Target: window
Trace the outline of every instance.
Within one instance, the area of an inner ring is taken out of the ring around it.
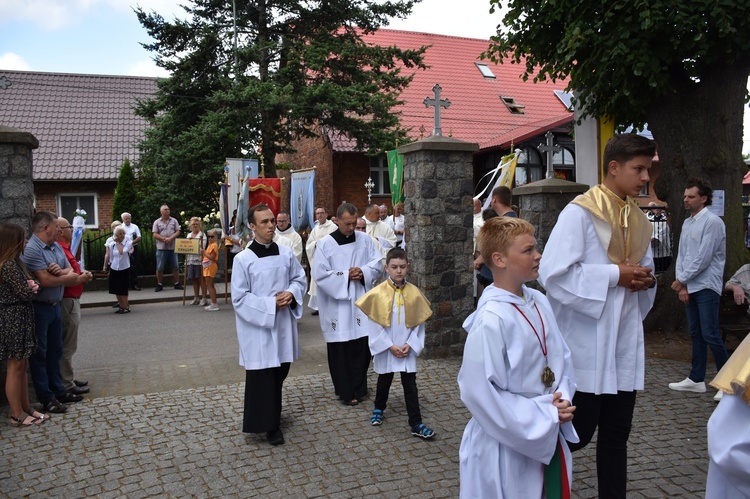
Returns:
[[[515,185],[518,186],[530,183],[544,178],[545,168],[543,167],[541,157],[538,151],[532,147],[525,147],[520,153],[515,175]]]
[[[81,209],[85,210],[87,214],[86,223],[86,227],[93,228],[98,228],[97,211],[97,197],[96,193],[67,193],[58,195],[58,213],[72,223],[74,217],[74,213],[77,209]]]
[[[374,185],[371,195],[386,195],[390,196],[391,194],[387,161],[386,156],[378,156],[370,159],[370,177]]]
[[[573,112],[574,108],[572,101],[572,94],[568,92],[560,90],[554,90],[554,93],[561,102],[566,108],[568,110]]]
[[[507,96],[500,96],[501,101],[502,101],[512,114],[524,114],[525,106],[518,104],[513,97]]]
[[[476,66],[484,78],[492,79],[496,79],[496,77],[492,71],[488,66],[487,64],[481,63],[475,63]]]
[[[651,182],[646,182],[643,186],[643,187],[639,194],[639,197],[649,197],[649,183]]]

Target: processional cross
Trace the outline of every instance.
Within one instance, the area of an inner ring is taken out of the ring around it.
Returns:
[[[539,144],[538,149],[542,152],[546,152],[547,168],[546,178],[554,178],[554,159],[553,157],[555,152],[561,152],[563,148],[559,145],[554,145],[554,137],[551,131],[548,131],[545,135],[546,140],[546,144]]]
[[[434,98],[426,97],[423,102],[426,107],[434,106],[434,128],[432,134],[434,136],[442,136],[442,132],[440,120],[440,108],[443,107],[447,109],[451,104],[450,99],[440,99],[441,90],[442,90],[439,84],[435,84],[432,89],[434,93]]]
[[[375,186],[370,176],[367,181],[364,185],[367,190],[368,194],[368,206],[371,202],[371,194],[372,190]]]

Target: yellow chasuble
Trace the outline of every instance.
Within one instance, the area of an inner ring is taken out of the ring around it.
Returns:
[[[426,321],[432,315],[431,304],[422,294],[416,286],[407,282],[402,288],[397,288],[389,278],[385,281],[372,289],[355,302],[356,306],[364,312],[371,320],[384,327],[390,327],[393,308],[394,299],[399,299],[399,305],[404,305],[405,317],[405,324],[407,328],[415,327]]]
[[[633,198],[628,195],[624,201],[604,185],[600,183],[583,194],[576,197],[572,202],[582,207],[611,227],[611,236],[607,249],[609,260],[615,264],[623,263],[627,261],[633,264],[639,264],[643,258],[650,244],[653,228],[651,223]]]
[[[741,395],[744,401],[750,405],[750,335],[748,335],[738,347],[713,380],[710,385],[722,391],[734,395],[736,386],[744,389]]]

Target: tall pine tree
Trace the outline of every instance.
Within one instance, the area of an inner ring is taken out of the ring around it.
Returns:
[[[410,82],[413,72],[424,67],[422,60],[423,49],[417,51],[367,45],[362,37],[386,24],[389,18],[408,16],[415,1],[328,0],[324,1],[264,0],[236,2],[236,47],[232,2],[221,0],[195,0],[187,9],[190,19],[167,22],[158,14],[136,9],[137,17],[155,41],[144,46],[155,54],[156,63],[170,72],[170,78],[159,81],[156,98],[141,102],[136,111],[152,123],[142,144],[139,166],[145,185],[146,205],[155,210],[162,202],[189,213],[207,213],[216,206],[217,185],[221,180],[225,157],[262,157],[266,177],[275,175],[275,156],[281,152],[291,152],[294,139],[313,136],[317,126],[340,131],[355,141],[360,150],[379,152],[408,140],[391,108],[398,103],[399,92]]]
[[[114,194],[112,213],[112,221],[116,220],[120,220],[120,216],[123,212],[127,212],[131,213],[133,221],[139,224],[144,224],[139,218],[141,211],[139,204],[139,199],[134,172],[129,160],[126,158],[121,166]]]

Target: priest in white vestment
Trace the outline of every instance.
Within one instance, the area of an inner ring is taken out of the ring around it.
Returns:
[[[393,215],[387,217],[383,220],[393,231],[396,237],[396,246],[404,248],[403,242],[405,227],[405,218],[403,214],[403,203],[398,202],[395,206]]]
[[[597,466],[599,497],[625,498],[627,479],[627,447],[637,391],[643,390],[645,369],[643,321],[653,304],[656,282],[653,276],[653,261],[650,242],[652,225],[635,200],[649,179],[649,171],[655,151],[655,142],[635,134],[622,134],[610,139],[604,153],[605,177],[603,183],[592,188],[563,209],[546,244],[539,272],[539,281],[544,287],[561,331],[571,351],[578,388],[573,403],[577,408],[574,425],[582,442],[570,446],[573,451],[587,445],[597,427]]]
[[[246,370],[245,397],[243,427],[245,433],[266,433],[268,441],[273,445],[283,444],[284,440],[280,425],[282,386],[292,362],[299,357],[297,320],[302,316],[303,299],[306,286],[305,272],[289,248],[274,243],[275,219],[268,205],[260,204],[250,209],[249,217],[252,221],[250,225],[255,234],[255,240],[234,257],[231,287],[240,354],[239,362]]]
[[[355,405],[367,395],[367,372],[370,361],[370,353],[368,343],[368,320],[365,314],[355,306],[355,302],[370,289],[382,274],[382,255],[378,252],[372,239],[368,236],[354,230],[358,216],[356,206],[344,202],[337,210],[337,221],[338,229],[318,242],[311,274],[317,284],[317,297],[320,313],[319,317],[322,331],[327,344],[329,368],[336,394],[344,404]]]
[[[332,221],[327,218],[328,214],[326,208],[318,206],[315,211],[316,223],[308,237],[305,249],[309,267],[312,269],[317,242],[337,229],[337,225]],[[314,279],[311,274],[310,281],[308,307],[313,309],[313,315],[318,315],[316,284]]]
[[[290,223],[290,215],[287,213],[282,211],[277,216],[276,234],[287,239],[291,242],[291,245],[286,245],[291,247],[295,256],[300,264],[302,262],[303,244],[301,236],[295,231],[293,226]]]
[[[393,230],[384,222],[379,219],[379,209],[377,204],[372,204],[367,207],[364,216],[367,226],[366,232],[373,238],[378,240],[383,247],[387,250],[396,246],[397,239]]]
[[[710,459],[706,489],[706,499],[750,499],[750,336],[748,334],[710,384],[724,393],[717,407],[708,422],[708,451]]]

